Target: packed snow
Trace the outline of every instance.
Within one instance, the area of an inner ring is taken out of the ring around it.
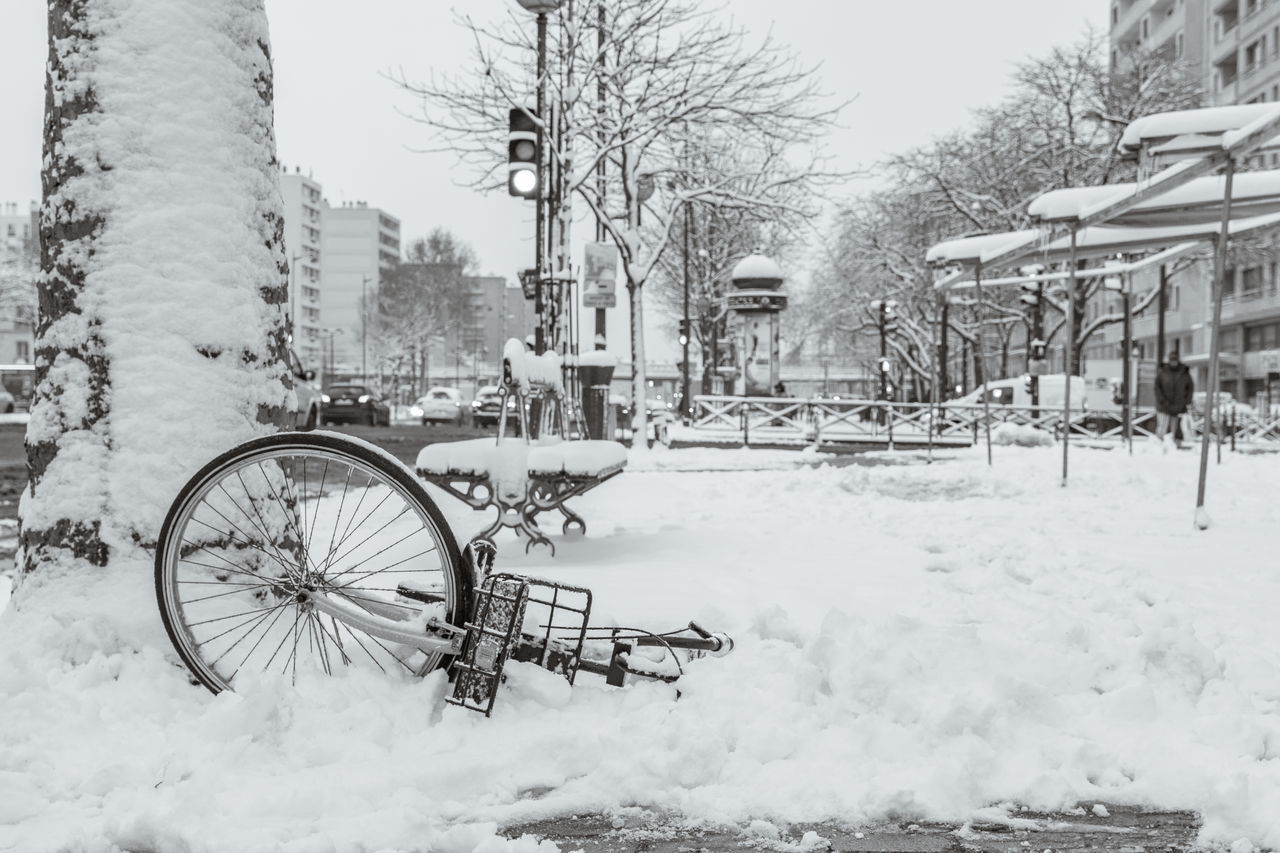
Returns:
[[[0,848],[26,851],[148,849],[206,851],[309,850],[536,849],[533,838],[503,840],[502,828],[537,818],[645,806],[693,822],[736,824],[837,820],[859,825],[894,818],[961,822],[1023,805],[1044,809],[1103,803],[1200,810],[1203,841],[1276,847],[1280,781],[1280,623],[1273,617],[1280,584],[1273,548],[1280,456],[1228,454],[1208,472],[1214,528],[1200,533],[1191,522],[1198,455],[1139,444],[1134,451],[1075,448],[1065,489],[1057,447],[1000,446],[989,468],[983,448],[934,455],[874,453],[844,467],[808,452],[660,448],[632,459],[624,474],[572,503],[588,522],[588,534],[527,555],[515,537],[499,537],[499,567],[591,587],[597,596],[594,622],[669,629],[696,619],[733,635],[738,646],[729,657],[693,662],[676,690],[658,683],[612,688],[584,673],[572,689],[543,671],[515,665],[491,719],[444,703],[443,673],[414,682],[355,676],[213,696],[187,682],[157,617],[149,562],[119,562],[100,572],[20,591],[0,621]],[[433,489],[463,540],[488,519]]]

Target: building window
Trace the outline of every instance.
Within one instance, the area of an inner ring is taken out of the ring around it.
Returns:
[[[1176,59],[1181,59],[1184,54],[1184,35],[1181,30],[1174,35],[1174,44],[1175,48],[1174,53]]]
[[[1140,38],[1145,41],[1149,36],[1149,17],[1144,16],[1141,22],[1141,34]]]
[[[1117,5],[1113,5],[1111,9],[1111,22],[1113,26],[1118,24],[1119,15],[1119,11]]]
[[[1280,347],[1280,323],[1272,323],[1247,328],[1245,332],[1245,351],[1252,352],[1275,349]]]
[[[16,341],[16,362],[23,363],[29,362],[30,358],[30,342],[23,340]]]

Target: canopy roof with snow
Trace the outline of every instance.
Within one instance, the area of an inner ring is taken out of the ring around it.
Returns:
[[[926,252],[926,261],[937,268],[964,263],[992,267],[1063,260],[1072,248],[1063,226],[1076,236],[1077,257],[1162,250],[1184,242],[1209,239],[1218,232],[1227,193],[1225,177],[1211,175],[1218,167],[1272,144],[1280,133],[1280,107],[1273,103],[1165,112],[1132,121],[1119,143],[1122,151],[1151,153],[1155,149],[1184,152],[1187,156],[1143,182],[1095,187],[1066,188],[1044,194],[1031,203],[1028,212],[1042,228],[946,240],[934,245]],[[1280,216],[1280,171],[1236,174],[1231,184],[1232,236],[1276,225]],[[954,272],[936,283],[938,287],[951,287],[963,276]]]
[[[981,263],[986,259],[1015,248],[1032,245],[1045,236],[1042,231],[1034,228],[1018,231],[994,233],[953,239],[936,244],[927,251],[926,262],[934,266]]]
[[[1205,176],[1181,185],[1137,204],[1108,220],[1108,224],[1134,226],[1194,225],[1220,222],[1225,192],[1225,176]],[[1140,188],[1135,182],[1100,186],[1066,188],[1048,192],[1033,200],[1028,207],[1028,214],[1036,221],[1066,221],[1083,219],[1090,211],[1135,193]],[[1280,211],[1280,169],[1236,174],[1233,179],[1231,208],[1233,217],[1248,218]]]
[[[1280,115],[1280,110],[1275,103],[1261,103],[1182,110],[1159,113],[1137,119],[1127,126],[1117,146],[1122,153],[1134,155],[1145,145],[1148,149],[1178,150],[1189,153],[1193,150],[1215,148],[1219,150],[1234,143],[1242,133]]]

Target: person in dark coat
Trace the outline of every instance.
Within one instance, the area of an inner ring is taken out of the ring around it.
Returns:
[[[1162,442],[1172,429],[1174,440],[1180,448],[1182,437],[1179,422],[1191,403],[1194,390],[1194,385],[1188,367],[1181,363],[1177,352],[1171,352],[1165,363],[1158,368],[1154,384],[1154,393],[1157,412],[1157,436]]]

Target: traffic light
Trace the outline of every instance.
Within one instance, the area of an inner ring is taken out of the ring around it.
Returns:
[[[1031,348],[1031,359],[1035,361],[1044,361],[1046,354],[1046,342],[1039,339],[1033,339],[1030,344]]]
[[[538,153],[540,149],[540,130],[534,112],[519,107],[509,110],[508,163],[508,195],[530,199],[538,199],[540,192],[540,173],[538,161]]]
[[[690,327],[690,320],[681,318],[679,322],[679,342],[682,346],[686,344],[691,340]]]
[[[1022,292],[1020,296],[1020,301],[1034,309],[1039,306],[1042,296],[1043,283],[1035,282],[1025,282],[1019,285]]]
[[[889,358],[880,358],[878,361],[878,367],[882,375],[888,375],[891,368],[891,364]]]
[[[897,304],[895,300],[890,300],[884,303],[883,314],[883,329],[886,334],[891,334],[897,331],[898,319],[895,310]]]

